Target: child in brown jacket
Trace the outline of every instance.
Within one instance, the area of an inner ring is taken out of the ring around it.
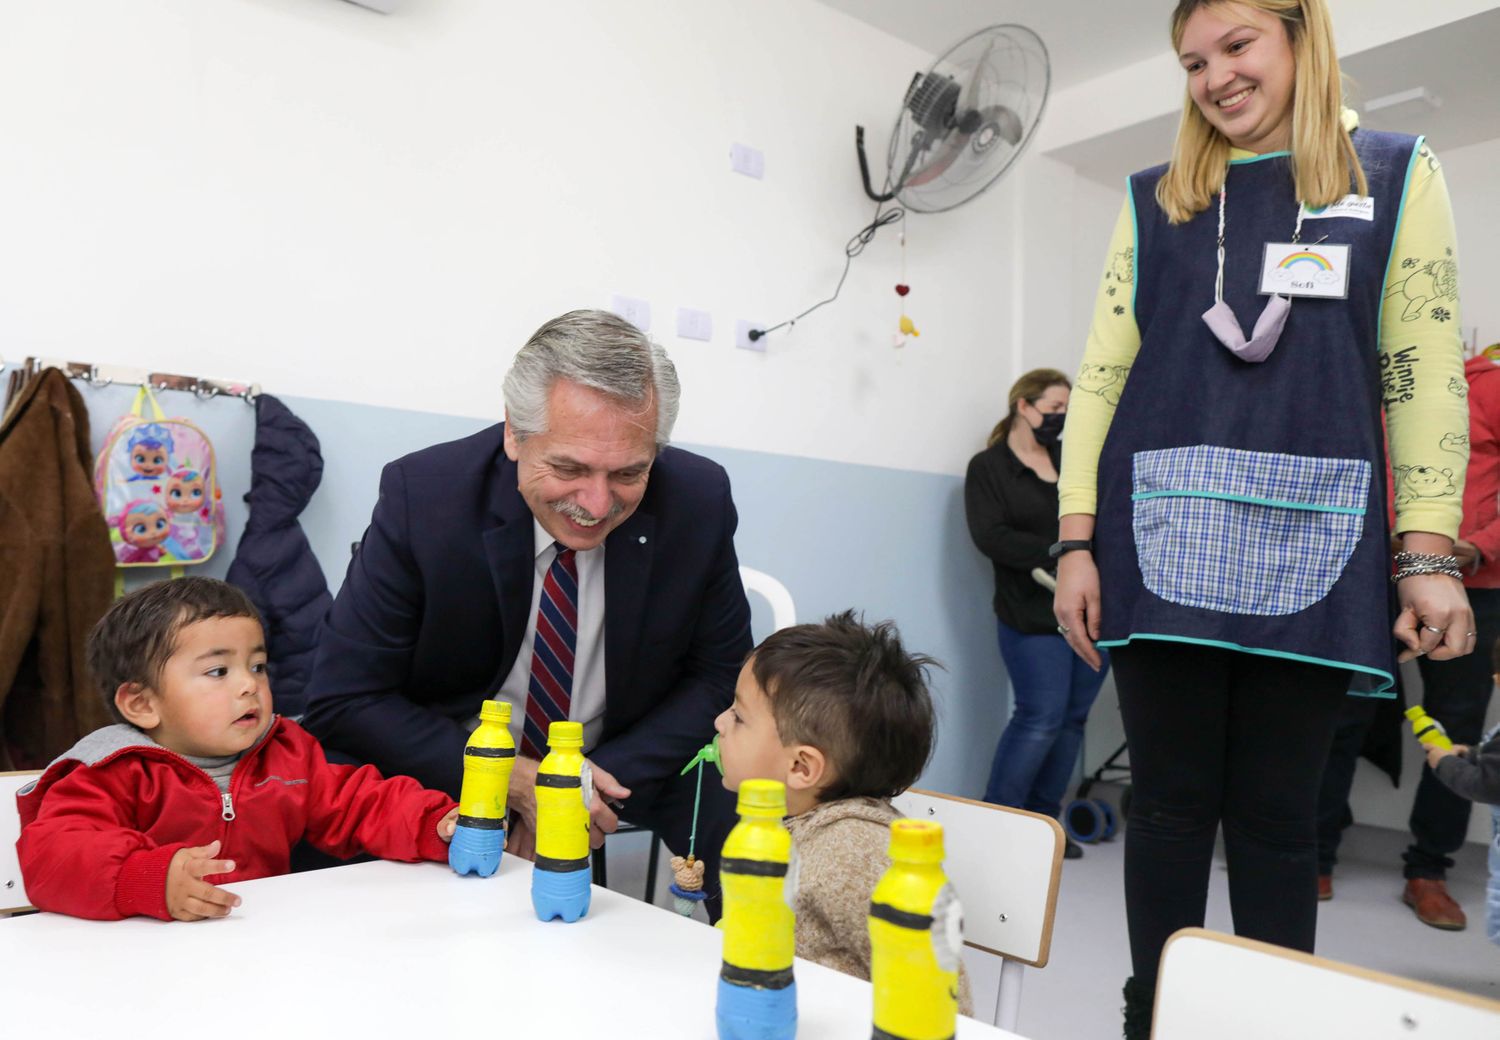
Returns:
[[[756,648],[739,673],[733,705],[716,719],[725,787],[736,791],[743,779],[758,778],[783,780],[787,789],[788,821],[800,865],[796,901],[796,955],[868,981],[871,953],[867,918],[873,889],[888,866],[890,823],[901,815],[889,801],[915,782],[931,756],[935,733],[934,711],[925,679],[932,658],[905,653],[892,622],[864,626],[851,612],[777,631]],[[959,1011],[973,1013],[967,975],[960,969]]]

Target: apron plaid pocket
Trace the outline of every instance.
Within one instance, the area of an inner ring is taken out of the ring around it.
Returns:
[[[1341,575],[1362,536],[1372,470],[1365,460],[1316,458],[1199,445],[1135,453],[1133,460],[1133,531],[1145,588],[1168,602],[1229,613],[1268,616],[1286,615],[1306,609],[1325,597]]]

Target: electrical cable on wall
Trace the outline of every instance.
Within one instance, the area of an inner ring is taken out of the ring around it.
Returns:
[[[881,228],[904,219],[905,210],[898,206],[881,213],[886,202],[877,203],[874,219],[849,240],[845,248],[846,261],[832,295],[791,318],[764,329],[751,329],[748,334],[750,341],[757,341],[769,333],[791,326],[809,314],[837,299],[845,282],[854,258],[861,254]]]

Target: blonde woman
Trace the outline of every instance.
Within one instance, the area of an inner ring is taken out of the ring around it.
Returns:
[[[1171,18],[1171,40],[1185,75],[1187,97],[1171,163],[1131,176],[1072,406],[1061,483],[1057,626],[1082,659],[1098,664],[1098,646],[1110,647],[1133,770],[1133,798],[1126,842],[1126,901],[1135,976],[1126,985],[1126,1036],[1146,1036],[1159,950],[1173,930],[1203,922],[1215,835],[1222,823],[1237,933],[1311,951],[1316,921],[1315,797],[1341,701],[1348,693],[1390,697],[1397,655],[1449,659],[1474,650],[1475,627],[1452,549],[1460,517],[1468,428],[1457,317],[1457,269],[1452,216],[1438,163],[1421,138],[1365,131],[1341,104],[1341,82],[1325,0],[1181,0]],[[1406,552],[1389,558],[1382,415],[1394,464],[1396,524]],[[1443,275],[1411,288],[1412,273],[1440,270]]]
[[[983,799],[1056,817],[1077,761],[1089,712],[1105,676],[1079,659],[1057,632],[1052,613],[1052,594],[1031,576],[1036,568],[1053,569],[1049,551],[1058,534],[1058,463],[1071,386],[1065,374],[1053,369],[1036,369],[1021,376],[1009,390],[1007,415],[995,426],[986,448],[970,461],[965,482],[965,507],[971,538],[993,564],[999,650],[1010,680],[1014,710],[998,742]],[[1066,848],[1069,859],[1082,856],[1082,849],[1069,839]]]

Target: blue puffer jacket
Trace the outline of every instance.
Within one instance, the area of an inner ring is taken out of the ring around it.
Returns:
[[[323,572],[297,519],[320,484],[323,468],[319,441],[310,428],[275,397],[263,394],[256,399],[257,428],[251,463],[252,473],[248,521],[226,579],[245,591],[261,612],[266,626],[270,683],[277,713],[295,718],[302,716],[320,625],[332,601]]]

